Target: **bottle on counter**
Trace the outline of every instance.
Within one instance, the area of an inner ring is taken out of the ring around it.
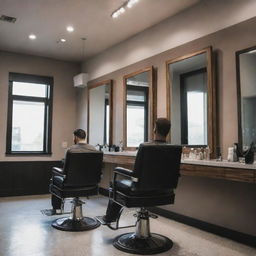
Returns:
[[[189,158],[190,160],[194,159],[194,148],[191,148],[189,154]]]
[[[202,148],[200,148],[199,155],[199,160],[204,160],[204,149]]]
[[[210,149],[208,145],[205,149],[205,158],[206,160],[210,160]]]
[[[198,158],[198,152],[196,148],[194,150],[194,155],[193,153],[194,160],[197,160]]]
[[[102,151],[104,152],[108,152],[108,148],[109,149],[107,144],[106,143],[103,147]]]
[[[123,152],[123,143],[121,139],[119,142],[119,151],[122,152]]]
[[[239,145],[238,143],[234,143],[235,148],[236,146],[236,152],[238,160],[240,158],[238,157],[243,157],[243,151]]]
[[[236,143],[234,143],[233,152],[233,161],[236,162],[238,161],[238,154],[237,153],[238,149]]]
[[[220,152],[217,159],[217,161],[222,161],[222,156]]]
[[[186,159],[186,149],[185,145],[182,149],[182,158],[183,160]]]
[[[230,162],[234,162],[234,148],[233,147],[229,147],[228,149],[228,153],[227,160]]]
[[[249,148],[245,153],[244,155],[245,159],[245,163],[248,164],[253,164],[254,160],[254,142],[252,142]]]

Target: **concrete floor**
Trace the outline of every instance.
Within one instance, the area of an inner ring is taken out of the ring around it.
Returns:
[[[0,198],[0,256],[111,256],[132,255],[115,249],[112,245],[112,240],[119,234],[129,232],[133,230],[132,228],[113,231],[104,226],[98,228],[90,231],[78,232],[65,232],[56,230],[51,227],[51,222],[58,217],[54,216],[48,217],[41,214],[40,210],[50,208],[50,195],[31,196]],[[183,256],[256,256],[256,249],[217,236],[173,221],[159,216],[158,220],[151,219],[151,232],[158,233],[167,236],[173,240],[174,244],[173,248],[169,251],[158,255],[167,256],[168,255]],[[104,214],[107,203],[107,199],[102,197],[92,197],[84,207],[84,215],[91,217]],[[124,214],[121,224],[130,224],[135,220],[132,216],[133,212],[130,208]],[[71,205],[67,203],[67,208]]]

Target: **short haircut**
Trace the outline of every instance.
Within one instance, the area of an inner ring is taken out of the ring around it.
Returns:
[[[155,123],[155,125],[156,133],[157,133],[165,137],[167,136],[170,130],[171,126],[171,124],[169,120],[165,118],[158,118]]]
[[[76,129],[73,133],[75,136],[81,139],[85,139],[86,137],[86,132],[82,129]]]

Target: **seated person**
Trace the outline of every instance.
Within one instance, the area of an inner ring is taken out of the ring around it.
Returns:
[[[152,142],[145,142],[148,144],[159,144],[166,143],[166,138],[170,130],[171,125],[169,120],[168,120],[165,118],[158,118],[155,123],[154,132],[154,137]],[[120,210],[122,209],[122,206],[117,203],[111,198],[109,198],[108,207],[107,205],[106,215],[104,215],[102,219],[105,224],[109,224],[109,223],[117,221],[117,220],[119,217]]]
[[[95,147],[91,145],[86,143],[85,138],[86,140],[86,132],[82,129],[77,129],[73,132],[74,140],[74,145],[73,145],[69,148],[68,148],[66,153],[69,152],[76,153],[74,152],[80,153],[94,151],[96,151]],[[59,198],[53,195],[52,196],[51,200],[52,206],[51,215],[58,214],[62,213],[61,212],[62,200]],[[61,172],[60,173],[54,172],[53,175],[65,175],[65,173]],[[63,162],[65,165],[65,158]]]

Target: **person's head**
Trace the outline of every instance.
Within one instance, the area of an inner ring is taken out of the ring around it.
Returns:
[[[79,141],[87,139],[86,138],[86,132],[82,129],[77,129],[73,132],[74,138],[74,142],[76,145]]]
[[[169,120],[165,118],[158,118],[155,123],[154,134],[155,132],[155,139],[166,140],[166,138],[170,130],[171,126],[171,124]]]

